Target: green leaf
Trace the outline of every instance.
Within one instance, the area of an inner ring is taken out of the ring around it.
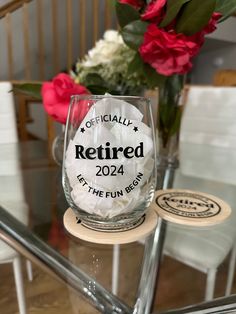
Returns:
[[[148,64],[145,63],[144,66],[144,71],[146,80],[149,88],[151,89],[156,87],[159,86],[163,85],[166,79],[166,77],[160,74],[153,68]]]
[[[36,98],[37,99],[41,100],[42,98],[41,92],[42,84],[38,83],[27,83],[23,84],[14,84],[13,87],[13,92],[19,93]]]
[[[236,0],[217,0],[216,6],[216,10],[214,11],[221,13],[223,15],[219,21],[220,22],[224,21],[226,19],[231,15],[236,12]]]
[[[124,27],[121,32],[124,41],[131,49],[138,50],[139,46],[142,44],[143,40],[144,32],[145,34],[148,24],[149,23],[138,20],[136,21],[134,21]]]
[[[116,5],[116,13],[118,21],[121,27],[122,28],[131,22],[139,19],[140,17],[138,11],[133,8],[132,6],[125,4],[124,4],[117,2]]]
[[[144,63],[139,53],[137,52],[134,57],[132,61],[130,63],[128,67],[128,75],[130,75],[135,72],[138,73],[136,72],[140,73],[144,73]]]
[[[192,0],[186,4],[180,17],[177,22],[176,29],[177,33],[183,33],[190,36],[196,33],[201,30],[206,26],[212,15],[215,9],[216,4],[216,0],[206,0],[199,2],[199,0]]]
[[[181,75],[175,74],[173,75],[168,77],[165,82],[165,91],[167,91],[166,100],[169,103],[174,103],[176,96],[176,95],[180,94],[181,90],[183,89],[184,83],[184,75]]]
[[[82,84],[83,83],[86,86],[99,86],[103,87],[107,84],[106,83],[102,77],[98,74],[94,72],[95,73],[88,73],[83,80]]]
[[[137,52],[133,59],[130,63],[128,69],[128,74],[136,73],[137,74],[142,75],[144,79],[145,79],[148,86],[148,88],[152,89],[165,83],[166,77],[157,73],[155,69],[153,68],[148,64],[143,62],[143,61],[139,53]]]
[[[181,123],[182,112],[181,108],[182,110],[181,106],[180,106],[176,108],[175,118],[171,127],[170,128],[170,135],[174,135],[175,133],[179,131]]]
[[[107,92],[109,91],[108,87],[103,86],[89,85],[85,87],[93,94],[96,95],[103,95]]]
[[[171,23],[177,15],[179,12],[182,6],[186,3],[190,1],[191,0],[168,0],[167,5],[167,9],[166,14],[163,20],[159,26],[161,27],[165,27]]]
[[[88,88],[92,94],[95,94],[102,95],[107,92],[109,88],[108,88],[106,83],[102,77],[97,73],[93,72],[95,73],[89,73],[84,77],[82,82],[81,83],[86,86],[87,90]]]

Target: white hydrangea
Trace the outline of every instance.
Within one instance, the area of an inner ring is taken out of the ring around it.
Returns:
[[[109,30],[104,33],[103,39],[101,39],[96,43],[95,47],[88,51],[88,55],[85,58],[84,62],[82,62],[83,65],[87,67],[91,67],[96,66],[100,64],[107,63],[111,62],[111,60],[123,46],[124,44],[123,40],[121,36],[117,31],[113,30]]]
[[[77,62],[76,67],[77,76],[75,79],[76,81],[86,85],[90,85],[86,77],[90,74],[98,74],[105,82],[107,86],[107,90],[112,93],[114,92],[122,94],[136,94],[140,92],[140,90],[144,88],[144,79],[136,73],[130,74],[128,72],[128,68],[135,55],[136,52],[128,47],[123,41],[122,37],[117,30],[109,30],[104,33],[103,38],[97,41],[94,48],[89,51],[82,61]]]
[[[123,45],[124,43],[122,37],[118,32],[119,31],[112,30],[108,30],[104,33],[104,37],[103,35],[105,41],[110,42],[114,42],[119,43]]]

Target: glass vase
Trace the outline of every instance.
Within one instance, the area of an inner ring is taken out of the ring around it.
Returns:
[[[156,140],[157,156],[157,185],[156,189],[170,188],[173,180],[169,180],[168,186],[167,187],[164,181],[165,179],[165,174],[167,169],[174,171],[178,166],[179,139],[182,115],[183,114],[185,94],[184,93],[184,76],[178,75],[172,75],[174,76],[167,77],[162,85],[158,89],[158,95],[157,118],[156,122],[157,132]]]

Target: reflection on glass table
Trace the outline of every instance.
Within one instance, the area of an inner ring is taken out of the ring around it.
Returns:
[[[59,166],[51,166],[48,161],[46,144],[42,142],[28,142],[13,145],[7,144],[1,146],[1,153],[8,152],[14,146],[15,153],[19,156],[19,161],[23,182],[25,199],[29,209],[27,228],[57,251],[60,255],[65,257],[81,270],[89,275],[87,286],[94,295],[100,290],[93,278],[106,289],[111,292],[112,265],[113,251],[112,246],[88,243],[72,238],[66,234],[62,225],[62,219],[64,212],[67,207],[61,185],[61,172]],[[33,263],[33,281],[29,282],[23,268],[26,301],[28,313],[42,313],[46,314],[61,313],[98,313],[80,293],[76,293],[65,284],[60,282],[51,275],[45,272],[43,268]],[[154,310],[159,312],[163,310],[171,309],[202,302],[204,298],[205,278],[204,274],[168,256],[164,256],[162,260],[157,293],[155,297]],[[121,245],[118,298],[130,307],[134,306],[141,270],[144,246],[139,241],[131,244]],[[1,313],[10,314],[17,312],[18,307],[13,280],[12,269],[6,265],[1,265],[1,274],[0,296]],[[220,266],[216,283],[215,297],[224,296],[228,265],[228,257]],[[220,198],[223,185],[209,180],[199,187],[205,191],[206,187],[210,185],[214,186],[214,191]],[[191,188],[191,178],[181,177],[183,187]],[[0,176],[1,189],[6,188],[7,176]],[[233,199],[226,199],[226,201],[234,202],[233,185],[226,189]],[[13,195],[16,188],[20,183],[15,180],[9,185]],[[180,186],[180,175],[177,173],[176,181]],[[17,202],[14,212],[18,212]],[[231,292],[235,292],[235,284]],[[50,259],[50,254],[46,257]],[[65,277],[67,276],[65,267]]]

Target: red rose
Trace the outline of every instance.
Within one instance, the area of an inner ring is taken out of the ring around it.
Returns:
[[[166,4],[167,0],[155,0],[157,1],[152,1],[147,7],[144,13],[141,17],[143,21],[144,20],[149,20],[154,22],[158,24],[160,23],[165,14],[164,7]]]
[[[213,13],[212,17],[205,28],[203,30],[204,34],[208,34],[214,32],[216,29],[216,25],[218,21],[221,17],[222,15],[219,13],[215,13],[217,12]]]
[[[183,74],[187,72],[191,69],[192,65],[191,61],[192,57],[198,53],[200,46],[197,42],[192,41],[191,38],[182,34],[177,34],[173,31],[171,32],[167,32],[163,30],[158,28],[155,24],[150,24],[147,29],[144,35],[144,40],[142,44],[139,49],[140,54],[142,58],[145,62],[149,64],[159,73],[164,75],[169,76],[173,74]]]
[[[79,84],[76,84],[73,80],[68,74],[60,73],[50,82],[43,82],[41,93],[42,93],[43,103],[44,107],[48,114],[54,118],[57,121],[63,124],[67,123],[66,122],[67,115],[70,102],[71,95],[85,94],[89,94],[89,91],[83,86]],[[85,113],[86,114],[87,110]]]
[[[138,9],[142,7],[143,5],[143,0],[119,0],[119,2],[123,4],[127,4],[134,7],[134,8]]]

